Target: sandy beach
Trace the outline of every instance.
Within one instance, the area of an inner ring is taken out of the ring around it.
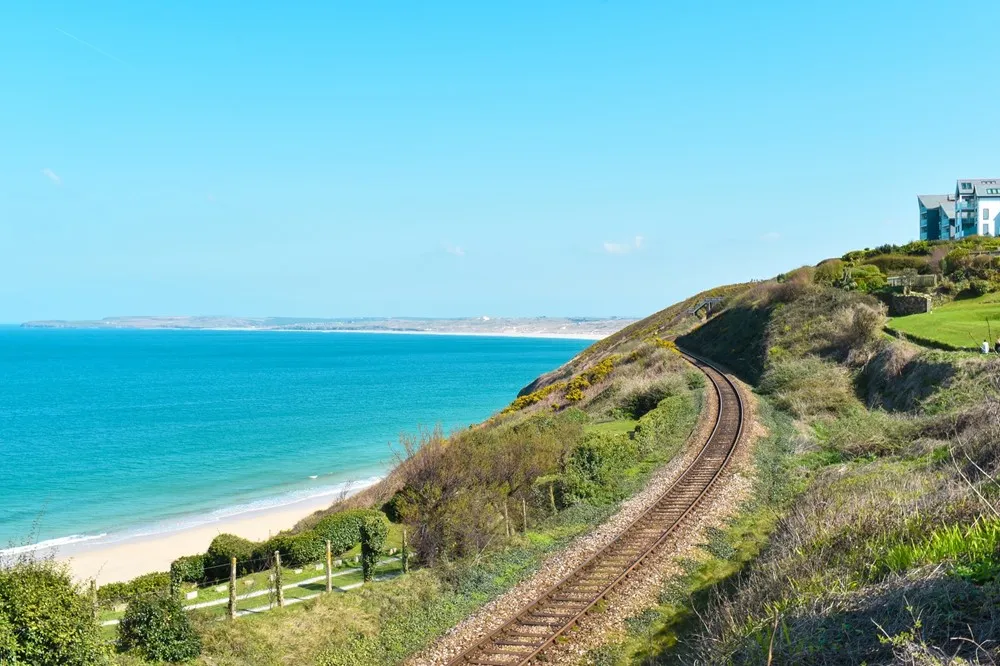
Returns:
[[[69,565],[75,579],[83,582],[94,578],[98,585],[119,581],[126,581],[145,573],[168,570],[172,561],[178,557],[205,552],[214,537],[221,533],[231,533],[252,540],[262,540],[293,525],[315,511],[327,508],[338,498],[324,495],[277,507],[249,512],[208,524],[172,532],[131,538],[109,543],[82,544],[37,551],[39,556],[50,556]]]

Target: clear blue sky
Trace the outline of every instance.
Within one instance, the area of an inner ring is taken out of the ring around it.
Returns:
[[[911,240],[917,233],[917,193],[949,191],[958,177],[1000,176],[1000,86],[995,75],[1000,52],[990,26],[1000,25],[1000,3],[975,3],[967,13],[948,2],[689,2],[592,0],[503,2],[36,2],[9,0],[0,10],[0,321],[137,314],[354,315],[644,315],[709,285],[765,276],[857,247]]]

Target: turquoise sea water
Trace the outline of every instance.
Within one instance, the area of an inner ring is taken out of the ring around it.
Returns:
[[[308,496],[337,493],[344,483],[365,481],[385,471],[400,433],[440,425],[448,430],[480,421],[508,403],[534,377],[563,363],[589,344],[585,341],[447,336],[214,331],[52,330],[0,327],[0,549],[31,542],[64,543],[105,535],[103,539],[168,530]]]

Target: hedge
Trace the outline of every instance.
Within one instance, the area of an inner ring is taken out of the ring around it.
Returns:
[[[300,533],[294,534],[286,533],[277,535],[269,539],[258,547],[256,558],[270,560],[276,550],[282,554],[282,564],[289,566],[300,566],[321,561],[325,558],[325,542],[314,530],[307,530]]]
[[[198,583],[204,580],[205,576],[205,555],[199,554],[200,555],[183,556],[172,562],[170,569],[171,576],[175,581],[185,582]]]
[[[125,603],[136,597],[150,594],[156,592],[167,592],[170,588],[171,575],[167,572],[155,572],[137,577],[127,582],[108,583],[99,588],[97,594],[99,603],[102,607],[109,608],[121,603]]]
[[[205,579],[212,581],[221,580],[228,577],[231,564],[231,558],[235,557],[237,561],[237,571],[241,575],[266,568],[266,563],[254,562],[255,549],[255,543],[235,535],[222,533],[213,539],[204,557]]]
[[[330,540],[333,554],[341,554],[351,549],[361,541],[361,527],[366,518],[382,516],[382,512],[372,509],[355,509],[326,516],[317,523],[313,530],[322,541]]]

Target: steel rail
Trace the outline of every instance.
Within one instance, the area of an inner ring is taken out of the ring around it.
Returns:
[[[686,360],[704,373],[712,383],[718,398],[718,407],[713,428],[696,458],[659,498],[616,537],[557,583],[523,607],[508,621],[479,640],[448,662],[448,666],[525,666],[563,636],[631,574],[642,566],[695,510],[713,488],[731,460],[744,429],[744,404],[739,390],[726,374],[704,359],[688,352],[681,352]],[[724,431],[729,428],[727,407],[736,411],[736,431],[727,435]],[[597,571],[603,567],[617,570],[607,580]],[[666,519],[666,525],[657,524],[658,515],[681,512]],[[643,532],[656,531],[658,538],[644,537]],[[630,558],[624,563],[614,563],[614,559],[623,557]],[[629,545],[640,548],[635,554],[628,551]],[[684,500],[684,495],[697,492],[693,499]],[[529,628],[544,629],[544,633],[532,633]],[[573,592],[583,586],[594,591]],[[571,608],[562,608],[557,604],[572,604]],[[627,552],[616,555],[614,551],[623,549]],[[514,630],[524,626],[523,632]]]

